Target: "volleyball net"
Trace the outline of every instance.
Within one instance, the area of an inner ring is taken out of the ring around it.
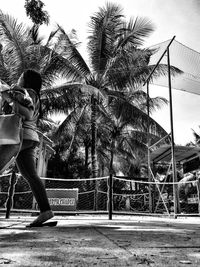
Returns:
[[[175,40],[169,45],[170,60],[170,64],[175,67],[182,71],[182,73],[171,77],[171,85],[173,89],[184,91],[190,93],[200,95],[200,53],[194,50]],[[171,40],[168,40],[161,43],[149,47],[155,51],[150,60],[150,65],[154,65],[158,62],[165,51]],[[168,87],[168,80],[167,76],[163,75],[153,79],[151,82],[152,84],[165,87]],[[159,63],[159,64],[163,64],[167,65],[167,56],[166,52]]]

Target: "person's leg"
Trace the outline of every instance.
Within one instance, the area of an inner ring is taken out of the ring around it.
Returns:
[[[35,161],[35,151],[34,142],[25,140],[22,145],[21,151],[20,152],[17,157],[16,162],[18,169],[23,177],[27,180],[30,186],[34,196],[38,204],[41,213],[38,218],[34,221],[34,223],[41,222],[43,222],[53,217],[53,214],[50,207],[45,188],[40,178],[37,173]]]

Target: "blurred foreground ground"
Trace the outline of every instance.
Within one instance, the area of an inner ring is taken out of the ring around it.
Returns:
[[[56,227],[35,228],[29,229],[24,227],[35,218],[34,217],[22,215],[11,215],[11,219],[4,219],[4,214],[0,214],[0,266],[43,266],[75,266],[79,267],[86,266],[124,266],[156,266],[161,267],[168,266],[172,267],[185,266],[200,266],[200,218],[193,217],[189,218],[168,218],[125,216],[113,216],[113,220],[108,220],[108,216],[104,215],[99,215],[55,216],[54,220],[59,221]]]

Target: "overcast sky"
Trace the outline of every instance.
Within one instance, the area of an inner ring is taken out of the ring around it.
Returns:
[[[143,17],[148,17],[155,25],[155,31],[146,41],[145,46],[153,45],[170,39],[176,35],[176,40],[200,53],[200,0],[117,0],[108,2],[114,2],[119,4],[123,7],[126,18],[134,17],[138,16]],[[82,51],[84,54],[85,41],[88,34],[88,24],[91,15],[101,7],[105,5],[106,1],[102,0],[73,0],[69,1],[65,0],[42,0],[45,5],[45,9],[49,12],[51,22],[50,27],[42,26],[42,30],[43,36],[52,29],[56,23],[60,24],[67,32],[74,28],[77,32],[78,37],[82,45]],[[194,141],[191,128],[200,133],[199,124],[200,126],[200,96],[175,90],[173,90],[173,111],[174,127],[175,143],[185,145],[187,142]],[[31,24],[31,22],[26,16],[24,8],[24,4],[25,0],[1,0],[1,5],[0,7],[2,11],[11,15],[18,19],[18,21]],[[170,133],[169,112],[169,107],[164,107],[154,115],[154,118]],[[168,92],[167,88],[150,87],[150,92],[152,96],[163,96],[168,98]]]

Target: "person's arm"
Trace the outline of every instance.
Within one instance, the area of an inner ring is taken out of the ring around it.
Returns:
[[[24,117],[25,117],[25,119],[29,120],[33,117],[34,111],[34,110],[33,106],[26,107],[22,105],[18,102],[14,102],[13,109],[15,113],[18,113]]]
[[[13,111],[16,113],[18,113],[24,117],[28,120],[32,118],[34,112],[34,108],[32,100],[28,102],[26,106],[21,104],[18,100],[16,96],[17,95],[13,95],[13,91],[4,91],[3,93],[2,91],[2,96],[4,100],[5,100],[9,103],[14,103],[12,104],[13,108]]]

